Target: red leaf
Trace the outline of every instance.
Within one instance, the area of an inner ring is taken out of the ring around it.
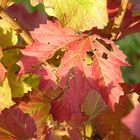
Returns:
[[[12,6],[8,7],[7,12],[8,10],[9,15],[18,21],[22,26],[23,27],[25,28],[23,29],[29,30],[33,30],[35,28],[39,27],[39,24],[45,24],[47,21],[47,14],[36,10],[37,11],[32,12],[28,12],[25,6],[21,4],[13,4]]]
[[[132,134],[133,134],[138,137],[140,138],[140,132],[139,134],[140,126],[140,122],[139,124],[140,118],[139,120],[140,116],[140,104],[138,105],[137,106],[137,107],[130,112],[127,116],[122,119],[122,122],[131,130]]]
[[[108,51],[107,48],[97,41],[93,37],[89,37],[89,38],[81,40],[80,42],[74,42],[70,44],[69,45],[69,49],[67,53],[65,53],[64,58],[63,58],[58,72],[62,80],[62,86],[68,86],[67,84],[69,79],[73,77],[69,74],[71,73],[79,83],[77,85],[77,90],[76,90],[72,92],[77,92],[78,95],[84,99],[86,94],[87,94],[87,91],[93,89],[98,91],[102,94],[103,98],[106,102],[108,104],[113,108],[115,103],[119,103],[119,96],[124,94],[119,84],[122,81],[120,68],[121,66],[125,66],[129,65],[125,62],[125,57],[121,51],[111,42],[107,40],[104,40],[107,44],[111,46],[113,50],[113,52]],[[94,53],[93,58],[93,63],[91,66],[87,66],[83,59],[85,56],[87,51],[93,51],[96,50]],[[103,57],[104,52],[106,54],[108,58],[107,59],[103,58]],[[102,38],[96,37],[100,40]],[[115,76],[110,76],[112,75],[117,75]],[[91,42],[96,41],[93,43]],[[78,94],[81,93],[81,95]]]
[[[61,80],[61,85],[65,90],[64,97],[60,98],[52,104],[51,112],[55,120],[60,121],[60,122],[65,120],[70,121],[76,125],[77,123],[77,126],[81,124],[85,121],[86,117],[82,112],[81,114],[81,105],[82,105],[84,101],[86,96],[90,90],[97,90],[103,97],[107,104],[111,106],[114,110],[114,105],[119,102],[119,97],[124,94],[122,89],[119,83],[122,81],[120,67],[124,65],[128,65],[125,61],[125,57],[119,49],[111,42],[107,40],[103,40],[109,45],[111,45],[113,52],[108,51],[108,49],[96,40],[94,39],[98,36],[94,37],[89,37],[84,39],[77,42],[73,42],[69,44],[69,49],[65,54],[61,62],[61,64],[58,71],[58,74]],[[93,64],[89,66],[88,66],[84,60],[87,51],[93,51],[96,50],[94,53],[93,58]],[[102,57],[103,53],[106,53],[108,58],[106,59]],[[74,121],[76,120],[76,116],[78,116],[79,120],[80,121]]]
[[[29,45],[25,48],[27,49],[22,50],[23,56],[23,57],[19,63],[18,63],[21,67],[20,73],[22,73],[29,72],[33,67],[34,66],[41,64],[44,61],[52,57],[57,50],[61,48],[63,48],[63,46],[74,40],[79,37],[76,34],[75,36],[75,32],[67,28],[66,29],[62,29],[62,28],[58,22],[54,23],[48,21],[48,23],[44,25],[40,25],[40,28],[36,29],[35,30],[31,32],[31,34],[35,41],[32,45]]]
[[[57,79],[55,75],[55,72],[49,67],[42,66],[40,67],[39,68],[32,71],[32,73],[39,74],[40,76],[40,80],[39,89],[42,90],[46,89],[53,88],[55,89],[57,86],[57,81],[56,83]]]
[[[32,117],[35,122],[37,129],[37,133],[36,131],[38,139],[41,137],[42,133],[47,121],[48,113],[49,115],[50,105],[50,101],[47,97],[46,93],[41,92],[37,91],[35,91],[29,94],[29,101],[27,102],[21,102],[18,106],[23,112],[27,113]]]
[[[127,138],[128,139],[133,140],[137,140],[129,131],[121,122],[121,120],[124,116],[128,114],[133,107],[128,98],[125,95],[120,98],[120,103],[116,105],[116,109],[115,112],[112,112],[112,110],[108,108],[99,114],[96,118],[94,122],[96,123],[94,125],[93,123],[95,135],[101,136],[101,139],[114,140],[123,140]]]
[[[34,39],[36,40],[34,44],[30,45],[23,51],[22,49],[23,57],[19,63],[18,63],[21,67],[20,73],[30,72],[34,72],[34,69],[37,70],[39,69],[41,63],[49,59],[54,55],[56,51],[60,49],[64,49],[65,53],[58,68],[56,68],[57,78],[59,79],[61,88],[63,88],[64,92],[62,96],[57,100],[52,103],[51,112],[53,115],[54,119],[61,122],[65,120],[70,121],[71,125],[81,124],[88,118],[81,111],[81,106],[84,101],[86,96],[90,90],[95,90],[99,92],[102,96],[106,103],[114,109],[114,105],[119,102],[119,97],[124,94],[122,89],[119,83],[123,82],[121,75],[120,67],[129,65],[125,60],[125,56],[114,43],[106,39],[104,39],[96,35],[92,36],[85,37],[82,33],[81,35],[77,35],[70,29],[66,28],[62,29],[62,28],[58,22],[55,23],[49,22],[45,25],[40,25],[40,28],[36,29],[31,33]],[[85,60],[88,52],[92,53],[91,59],[93,59],[93,64],[88,65]],[[76,120],[78,115],[79,121]],[[112,51],[107,50],[110,48]]]
[[[126,83],[120,83],[121,86],[124,91],[125,94],[126,92],[126,94],[135,92],[139,94],[140,96],[140,83],[134,85],[130,85]]]
[[[81,132],[77,129],[70,129],[68,130],[71,140],[82,140],[82,136]]]
[[[0,133],[5,134],[5,132],[7,132],[6,135],[10,134],[12,134],[8,136],[12,136],[16,138],[16,139],[27,140],[31,138],[36,138],[36,127],[33,120],[28,114],[24,114],[22,111],[17,108],[13,108],[9,109],[5,109],[0,115],[0,128],[3,128],[1,129],[0,130],[5,130],[0,132]]]

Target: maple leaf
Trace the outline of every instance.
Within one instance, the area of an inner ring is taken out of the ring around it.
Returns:
[[[127,116],[122,119],[122,122],[131,130],[132,134],[133,134],[138,137],[140,138],[140,132],[139,134],[140,126],[139,120],[140,112],[140,104],[138,104],[135,109],[132,110]]]
[[[12,108],[10,109],[6,109],[1,112],[0,117],[0,133],[1,137],[3,135],[8,138],[9,138],[9,137],[18,139],[25,140],[33,138],[36,138],[36,127],[33,120],[28,114],[24,114],[20,109],[16,108]]]
[[[97,0],[69,0],[71,1],[65,0],[66,1],[60,0],[50,0],[49,3],[50,3],[53,8],[54,6],[54,12],[56,16],[60,21],[63,27],[64,26],[68,26],[73,28],[74,30],[79,31],[83,31],[92,29],[92,27],[103,28],[107,25],[108,19],[106,4],[106,0],[99,1]]]
[[[119,101],[119,95],[123,95],[123,91],[120,86],[119,83],[122,81],[120,67],[124,65],[125,66],[129,65],[125,62],[125,57],[121,51],[111,42],[107,40],[104,40],[107,44],[112,46],[113,52],[108,51],[108,49],[100,43],[94,39],[97,37],[95,35],[95,38],[90,36],[91,37],[89,37],[78,42],[74,42],[68,45],[70,46],[68,51],[67,51],[62,59],[61,64],[59,68],[58,73],[60,76],[61,81],[62,79],[62,85],[60,86],[67,86],[68,76],[72,78],[69,73],[74,70],[75,71],[77,71],[73,73],[74,77],[76,75],[78,75],[80,71],[82,73],[79,77],[85,77],[85,79],[79,79],[82,83],[78,84],[80,85],[84,85],[80,88],[86,87],[86,90],[84,89],[82,90],[81,96],[83,96],[86,94],[82,94],[84,91],[87,91],[89,85],[89,88],[91,85],[91,89],[97,90],[100,94],[102,94],[103,98],[106,102],[108,104],[113,108],[115,102],[118,103]],[[87,51],[89,51],[94,52],[94,50],[96,50],[93,56],[93,62],[94,63],[89,66],[87,66],[83,59],[85,56]],[[110,76],[110,74],[114,75],[118,75],[116,76]],[[106,54],[107,58],[104,56]],[[82,84],[85,82],[85,85]],[[76,79],[78,79],[77,76],[76,77]],[[84,82],[81,81],[83,80]],[[78,93],[79,94],[80,90]]]
[[[24,29],[29,30],[33,30],[35,28],[39,27],[39,24],[45,24],[47,21],[47,16],[48,18],[47,14],[36,10],[37,11],[29,12],[23,4],[13,4],[12,6],[8,7],[7,11],[10,16],[15,19],[21,24]],[[34,18],[35,17],[37,18]]]
[[[77,36],[74,31],[68,28],[62,29],[62,28],[59,22],[53,23],[49,21],[46,23],[48,24],[40,25],[40,28],[38,28],[31,32],[31,34],[32,36],[35,41],[32,45],[29,45],[25,48],[27,49],[22,50],[23,57],[22,58],[18,63],[18,64],[21,68],[20,73],[23,74],[23,73],[31,71],[33,68],[34,67],[40,64],[53,56],[56,51],[61,48],[63,48],[63,46],[80,37]]]
[[[0,87],[0,103],[1,107],[0,105],[0,111],[1,111],[6,108],[9,108],[15,104],[12,100],[11,87],[10,89],[9,83],[7,78],[6,77],[3,83],[3,86]]]
[[[64,55],[58,68],[58,76],[60,80],[61,84],[61,88],[70,87],[69,90],[66,90],[64,98],[64,104],[60,100],[58,103],[54,103],[59,113],[52,111],[57,116],[58,120],[67,120],[74,117],[72,112],[77,112],[77,114],[81,115],[81,106],[89,90],[96,90],[100,93],[107,104],[114,108],[114,104],[119,102],[119,96],[123,95],[123,91],[120,86],[119,83],[123,82],[121,75],[120,67],[129,65],[125,61],[125,57],[115,44],[107,39],[103,39],[97,36],[93,36],[85,37],[85,35],[81,35],[79,36],[75,34],[75,32],[70,29],[66,28],[62,29],[62,28],[58,22],[54,23],[49,22],[45,25],[40,25],[40,28],[36,29],[31,32],[32,36],[35,40],[35,43],[26,47],[26,49],[22,50],[23,56],[20,62],[18,62],[21,68],[20,73],[31,72],[33,71],[33,68],[37,67],[43,62],[52,57],[58,49],[62,49],[67,50]],[[94,63],[89,66],[87,65],[84,59],[89,51],[93,52],[92,58]],[[111,52],[103,45],[97,40],[102,40],[102,42],[114,50]],[[117,75],[115,76],[109,76],[112,75]],[[74,79],[72,78],[74,74]],[[61,113],[60,109],[62,111],[62,115]]]
[[[54,120],[61,121],[67,120],[73,127],[74,130],[76,126],[80,126],[87,118],[85,114],[81,112],[81,106],[85,100],[86,96],[90,90],[97,90],[103,97],[103,98],[106,102],[108,104],[113,108],[114,108],[114,104],[119,102],[119,95],[123,95],[123,91],[120,86],[119,82],[123,81],[121,77],[120,66],[123,65],[128,65],[125,61],[125,57],[119,49],[111,42],[107,40],[106,39],[106,43],[111,44],[113,49],[113,52],[108,51],[106,47],[101,44],[92,37],[90,36],[85,39],[81,39],[80,41],[69,43],[69,48],[62,59],[61,64],[58,71],[58,74],[61,80],[61,86],[65,89],[66,87],[66,91],[64,91],[64,96],[56,101],[53,102],[51,108],[51,112],[53,116]],[[86,52],[89,51],[93,51],[96,50],[93,55],[93,62],[94,63],[89,66],[85,63],[84,58],[86,56]],[[101,56],[105,53],[106,53],[108,57],[108,58],[103,57]],[[112,75],[118,75],[115,77],[111,77],[110,75],[112,72]],[[112,83],[111,87],[110,83]],[[92,114],[93,116],[96,114]]]
[[[63,90],[62,93],[63,93],[60,97],[55,99],[51,104],[51,112],[55,121],[61,122],[66,120],[72,128],[72,130],[76,130],[80,132],[83,123],[89,118],[82,112],[81,107],[84,102],[86,97],[91,90],[95,90],[101,94],[104,101],[114,109],[114,105],[119,102],[119,97],[124,94],[122,89],[119,83],[123,82],[121,75],[120,66],[126,66],[129,64],[125,61],[126,57],[125,56],[114,43],[106,39],[104,39],[96,35],[86,37],[84,34],[76,35],[75,32],[68,28],[63,29],[58,22],[54,23],[49,22],[45,25],[40,25],[40,28],[34,30],[31,33],[35,41],[32,45],[28,45],[23,51],[22,49],[23,58],[17,63],[21,66],[20,74],[24,74],[26,72],[31,72],[36,73],[39,69],[39,73],[43,77],[46,75],[40,71],[41,64],[55,55],[56,51],[64,48],[65,52],[60,63],[59,67],[55,69],[55,74],[58,78],[60,82],[60,86]],[[54,77],[49,76],[48,78],[50,81],[56,81]],[[49,67],[43,67],[43,71],[48,70]],[[53,82],[55,86],[58,82]],[[107,50],[110,48],[112,51]],[[88,55],[89,59],[86,59]],[[110,76],[114,74],[116,76]]]

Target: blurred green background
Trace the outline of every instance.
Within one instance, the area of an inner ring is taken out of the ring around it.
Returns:
[[[119,41],[117,42],[116,42],[120,47],[120,48],[127,56],[127,60],[131,65],[131,67],[123,67],[122,70],[123,78],[125,81],[126,82],[132,84],[140,82],[140,33],[137,33],[127,36]]]

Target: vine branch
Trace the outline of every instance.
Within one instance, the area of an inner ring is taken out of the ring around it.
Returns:
[[[26,32],[19,24],[6,13],[4,9],[0,6],[0,17],[6,21],[7,21],[8,24],[18,33],[27,44],[32,44],[34,42],[32,38],[29,33]]]
[[[121,5],[118,12],[113,24],[112,28],[111,37],[110,39],[114,41],[116,40],[119,32],[124,18],[127,8],[128,4],[128,0],[122,0],[121,3]]]

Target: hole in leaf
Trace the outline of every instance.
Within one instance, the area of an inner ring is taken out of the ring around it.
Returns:
[[[94,52],[90,51],[86,52],[86,55],[85,60],[87,65],[89,66],[93,64],[93,58]]]
[[[96,40],[103,45],[108,51],[113,52],[114,52],[113,48],[112,48],[111,44],[107,44],[104,40],[98,39]]]
[[[102,55],[102,58],[106,60],[108,59],[108,54],[106,54],[105,51]]]
[[[65,51],[63,51],[60,49],[51,57],[53,58],[48,59],[47,62],[51,65],[55,67],[59,67],[59,66],[61,62],[61,60],[64,55]]]

